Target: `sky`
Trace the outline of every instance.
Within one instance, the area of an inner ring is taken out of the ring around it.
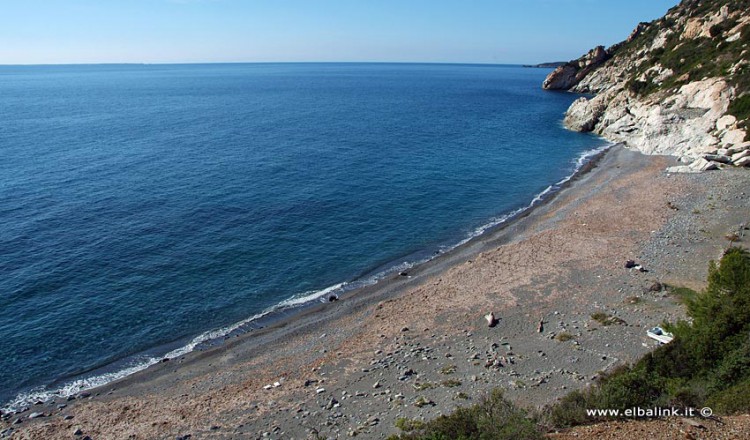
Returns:
[[[650,21],[663,15],[677,0],[258,0],[0,0],[0,64],[156,63],[235,62],[421,62],[531,64],[577,58],[596,45],[608,46],[624,39],[639,21]]]

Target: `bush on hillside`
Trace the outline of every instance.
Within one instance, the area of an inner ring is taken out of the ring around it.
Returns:
[[[504,397],[502,391],[498,389],[485,396],[475,405],[465,408],[460,408],[449,415],[440,417],[425,423],[398,423],[399,428],[406,428],[406,432],[396,436],[391,436],[389,440],[535,440],[543,438],[541,433],[525,411],[516,407]]]
[[[750,410],[750,253],[738,248],[730,248],[723,256],[719,265],[712,262],[709,268],[708,285],[704,293],[683,296],[691,322],[683,321],[668,327],[675,335],[675,340],[646,355],[633,366],[622,367],[603,378],[597,385],[587,390],[571,393],[555,405],[547,409],[547,416],[552,425],[562,427],[594,422],[586,413],[586,409],[602,408],[623,410],[633,407],[694,407],[710,406],[719,413],[732,413]]]

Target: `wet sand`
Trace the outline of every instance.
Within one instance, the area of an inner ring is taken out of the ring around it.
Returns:
[[[427,420],[469,404],[484,392],[500,386],[512,400],[529,407],[540,407],[574,389],[589,385],[599,372],[635,359],[654,347],[645,330],[664,321],[682,317],[682,307],[665,291],[649,290],[656,282],[702,288],[709,259],[717,259],[729,243],[723,237],[749,219],[750,173],[743,169],[693,175],[667,175],[663,170],[675,162],[673,158],[641,155],[615,146],[597,164],[549,202],[502,229],[491,232],[439,258],[329,304],[318,306],[268,327],[232,339],[220,346],[165,362],[72,401],[39,405],[2,423],[0,430],[13,427],[13,438],[73,438],[76,430],[95,439],[172,439],[189,434],[191,439],[270,438],[276,439],[335,438],[384,438],[397,431],[395,421],[402,417]],[[604,326],[590,317],[597,312],[617,317],[616,323]],[[643,265],[648,272],[625,269],[624,264],[629,258]],[[483,315],[493,311],[500,322],[489,329]],[[45,413],[45,417],[28,419],[31,412]],[[537,331],[541,319],[544,329]]]

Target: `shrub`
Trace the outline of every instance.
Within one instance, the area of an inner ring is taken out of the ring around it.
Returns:
[[[561,427],[596,421],[586,415],[585,409],[598,408],[623,409],[634,407],[673,406],[692,407],[711,406],[715,411],[727,413],[750,410],[750,255],[741,248],[729,248],[718,265],[711,261],[709,266],[708,285],[704,292],[698,294],[688,289],[673,289],[671,293],[680,297],[685,303],[692,322],[682,321],[667,326],[675,335],[675,340],[642,357],[635,365],[620,367],[606,376],[595,386],[583,391],[573,392],[546,410],[546,416],[553,425]],[[601,323],[607,322],[612,316],[597,312],[591,317]]]
[[[613,324],[623,325],[627,323],[620,318],[601,312],[597,312],[593,314],[592,313],[591,318],[599,323],[604,326],[615,325]]]
[[[449,415],[439,417],[426,423],[422,426],[392,438],[404,440],[533,440],[541,439],[542,435],[532,420],[528,418],[525,411],[516,407],[504,397],[502,391],[496,389],[480,400],[477,404],[470,407],[460,408]],[[403,421],[402,426],[413,427]]]
[[[424,428],[425,424],[421,421],[405,418],[400,418],[396,420],[395,425],[397,428],[405,432],[410,432]]]
[[[742,382],[715,394],[706,402],[706,406],[711,408],[718,413],[727,414],[734,414],[740,412],[747,412],[750,408],[750,379],[747,379]]]
[[[746,94],[731,101],[728,109],[728,113],[734,116],[739,120],[747,120],[750,116],[750,94]]]
[[[684,287],[676,287],[669,290],[670,295],[676,297],[680,302],[684,304],[693,299],[697,296],[697,292],[691,289]]]

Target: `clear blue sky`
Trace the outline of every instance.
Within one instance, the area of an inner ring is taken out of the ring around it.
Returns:
[[[307,61],[354,61],[529,63],[573,59],[597,44],[610,45],[625,38],[639,21],[649,21],[662,15],[679,0],[252,0],[0,0],[0,64],[81,63],[126,62],[132,63]]]

